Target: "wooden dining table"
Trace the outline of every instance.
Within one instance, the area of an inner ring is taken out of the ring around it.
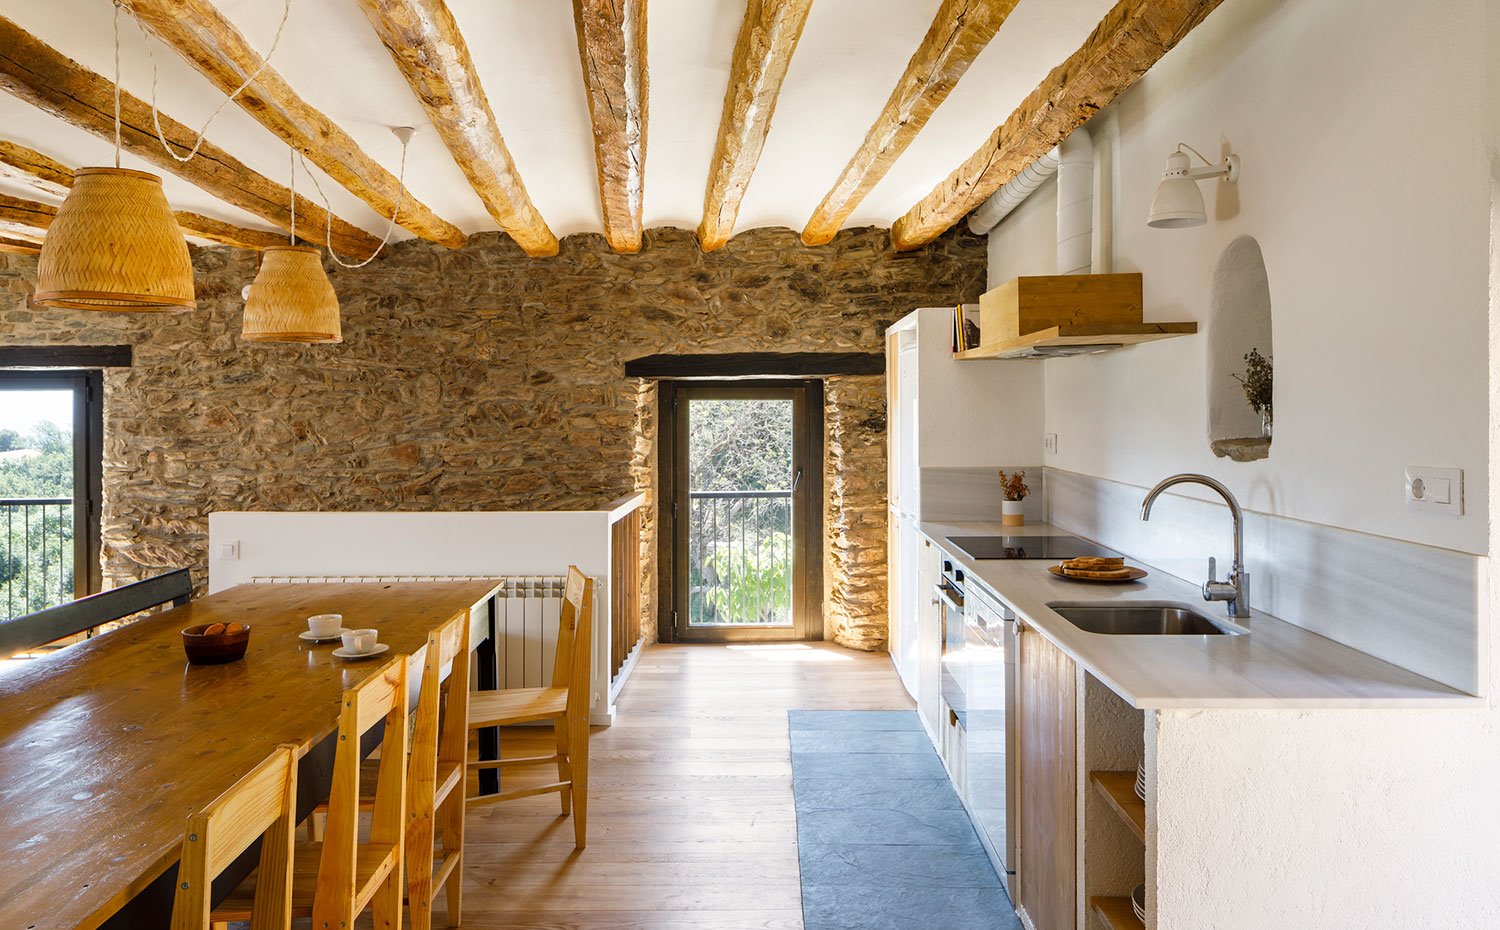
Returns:
[[[502,583],[497,579],[485,581],[243,585],[187,603],[27,663],[0,677],[0,926],[8,930],[40,930],[130,926],[165,927],[186,818],[224,792],[281,744],[294,744],[299,751],[299,809],[309,810],[325,796],[342,693],[398,654],[419,662],[428,631],[467,611],[473,646],[487,638],[488,602]],[[221,666],[186,663],[179,630],[193,625],[232,621],[252,626],[246,657]],[[343,660],[331,655],[338,643],[314,644],[298,639],[310,614],[343,613],[345,628],[374,627],[390,650],[377,659]]]

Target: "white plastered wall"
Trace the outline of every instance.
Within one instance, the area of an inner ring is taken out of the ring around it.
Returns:
[[[1046,431],[1060,436],[1050,466],[1147,487],[1174,471],[1201,471],[1225,481],[1250,509],[1478,554],[1486,552],[1485,309],[1488,178],[1483,139],[1486,0],[1414,4],[1393,0],[1228,0],[1090,126],[1100,178],[1095,251],[1116,271],[1144,273],[1147,320],[1196,320],[1209,327],[1213,269],[1222,250],[1239,235],[1255,235],[1264,252],[1272,295],[1277,385],[1276,438],[1270,459],[1245,465],[1214,457],[1205,438],[1208,399],[1205,337],[1175,339],[1104,355],[1046,362]],[[1156,230],[1144,224],[1167,155],[1183,141],[1217,159],[1226,145],[1244,159],[1239,184],[1201,183],[1211,220],[1195,229]],[[1031,199],[991,234],[991,283],[1021,274],[1051,273],[1055,196]],[[1465,469],[1468,513],[1463,519],[1408,510],[1402,496],[1406,465],[1456,466]]]

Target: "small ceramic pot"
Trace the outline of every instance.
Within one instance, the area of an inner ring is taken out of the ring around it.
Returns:
[[[1024,526],[1024,501],[1018,501],[1004,500],[1002,504],[1002,526]]]

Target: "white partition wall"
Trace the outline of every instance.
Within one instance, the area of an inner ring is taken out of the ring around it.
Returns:
[[[209,515],[209,593],[260,578],[322,576],[556,576],[573,564],[596,580],[593,665],[593,723],[606,726],[612,719],[608,658],[611,653],[611,589],[610,528],[619,508],[611,510],[546,512],[340,513],[221,512]],[[521,635],[542,635],[538,624],[538,628]]]

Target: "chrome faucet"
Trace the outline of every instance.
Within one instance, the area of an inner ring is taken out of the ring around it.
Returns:
[[[1209,557],[1209,580],[1201,587],[1206,601],[1226,601],[1228,616],[1238,619],[1250,618],[1251,614],[1249,594],[1249,575],[1245,570],[1243,558],[1243,517],[1241,508],[1231,491],[1221,482],[1202,474],[1184,473],[1167,477],[1149,491],[1142,504],[1141,520],[1149,520],[1152,506],[1158,496],[1169,487],[1184,483],[1200,484],[1213,490],[1223,497],[1230,510],[1233,521],[1233,563],[1226,579],[1221,582],[1216,579],[1216,559]]]

